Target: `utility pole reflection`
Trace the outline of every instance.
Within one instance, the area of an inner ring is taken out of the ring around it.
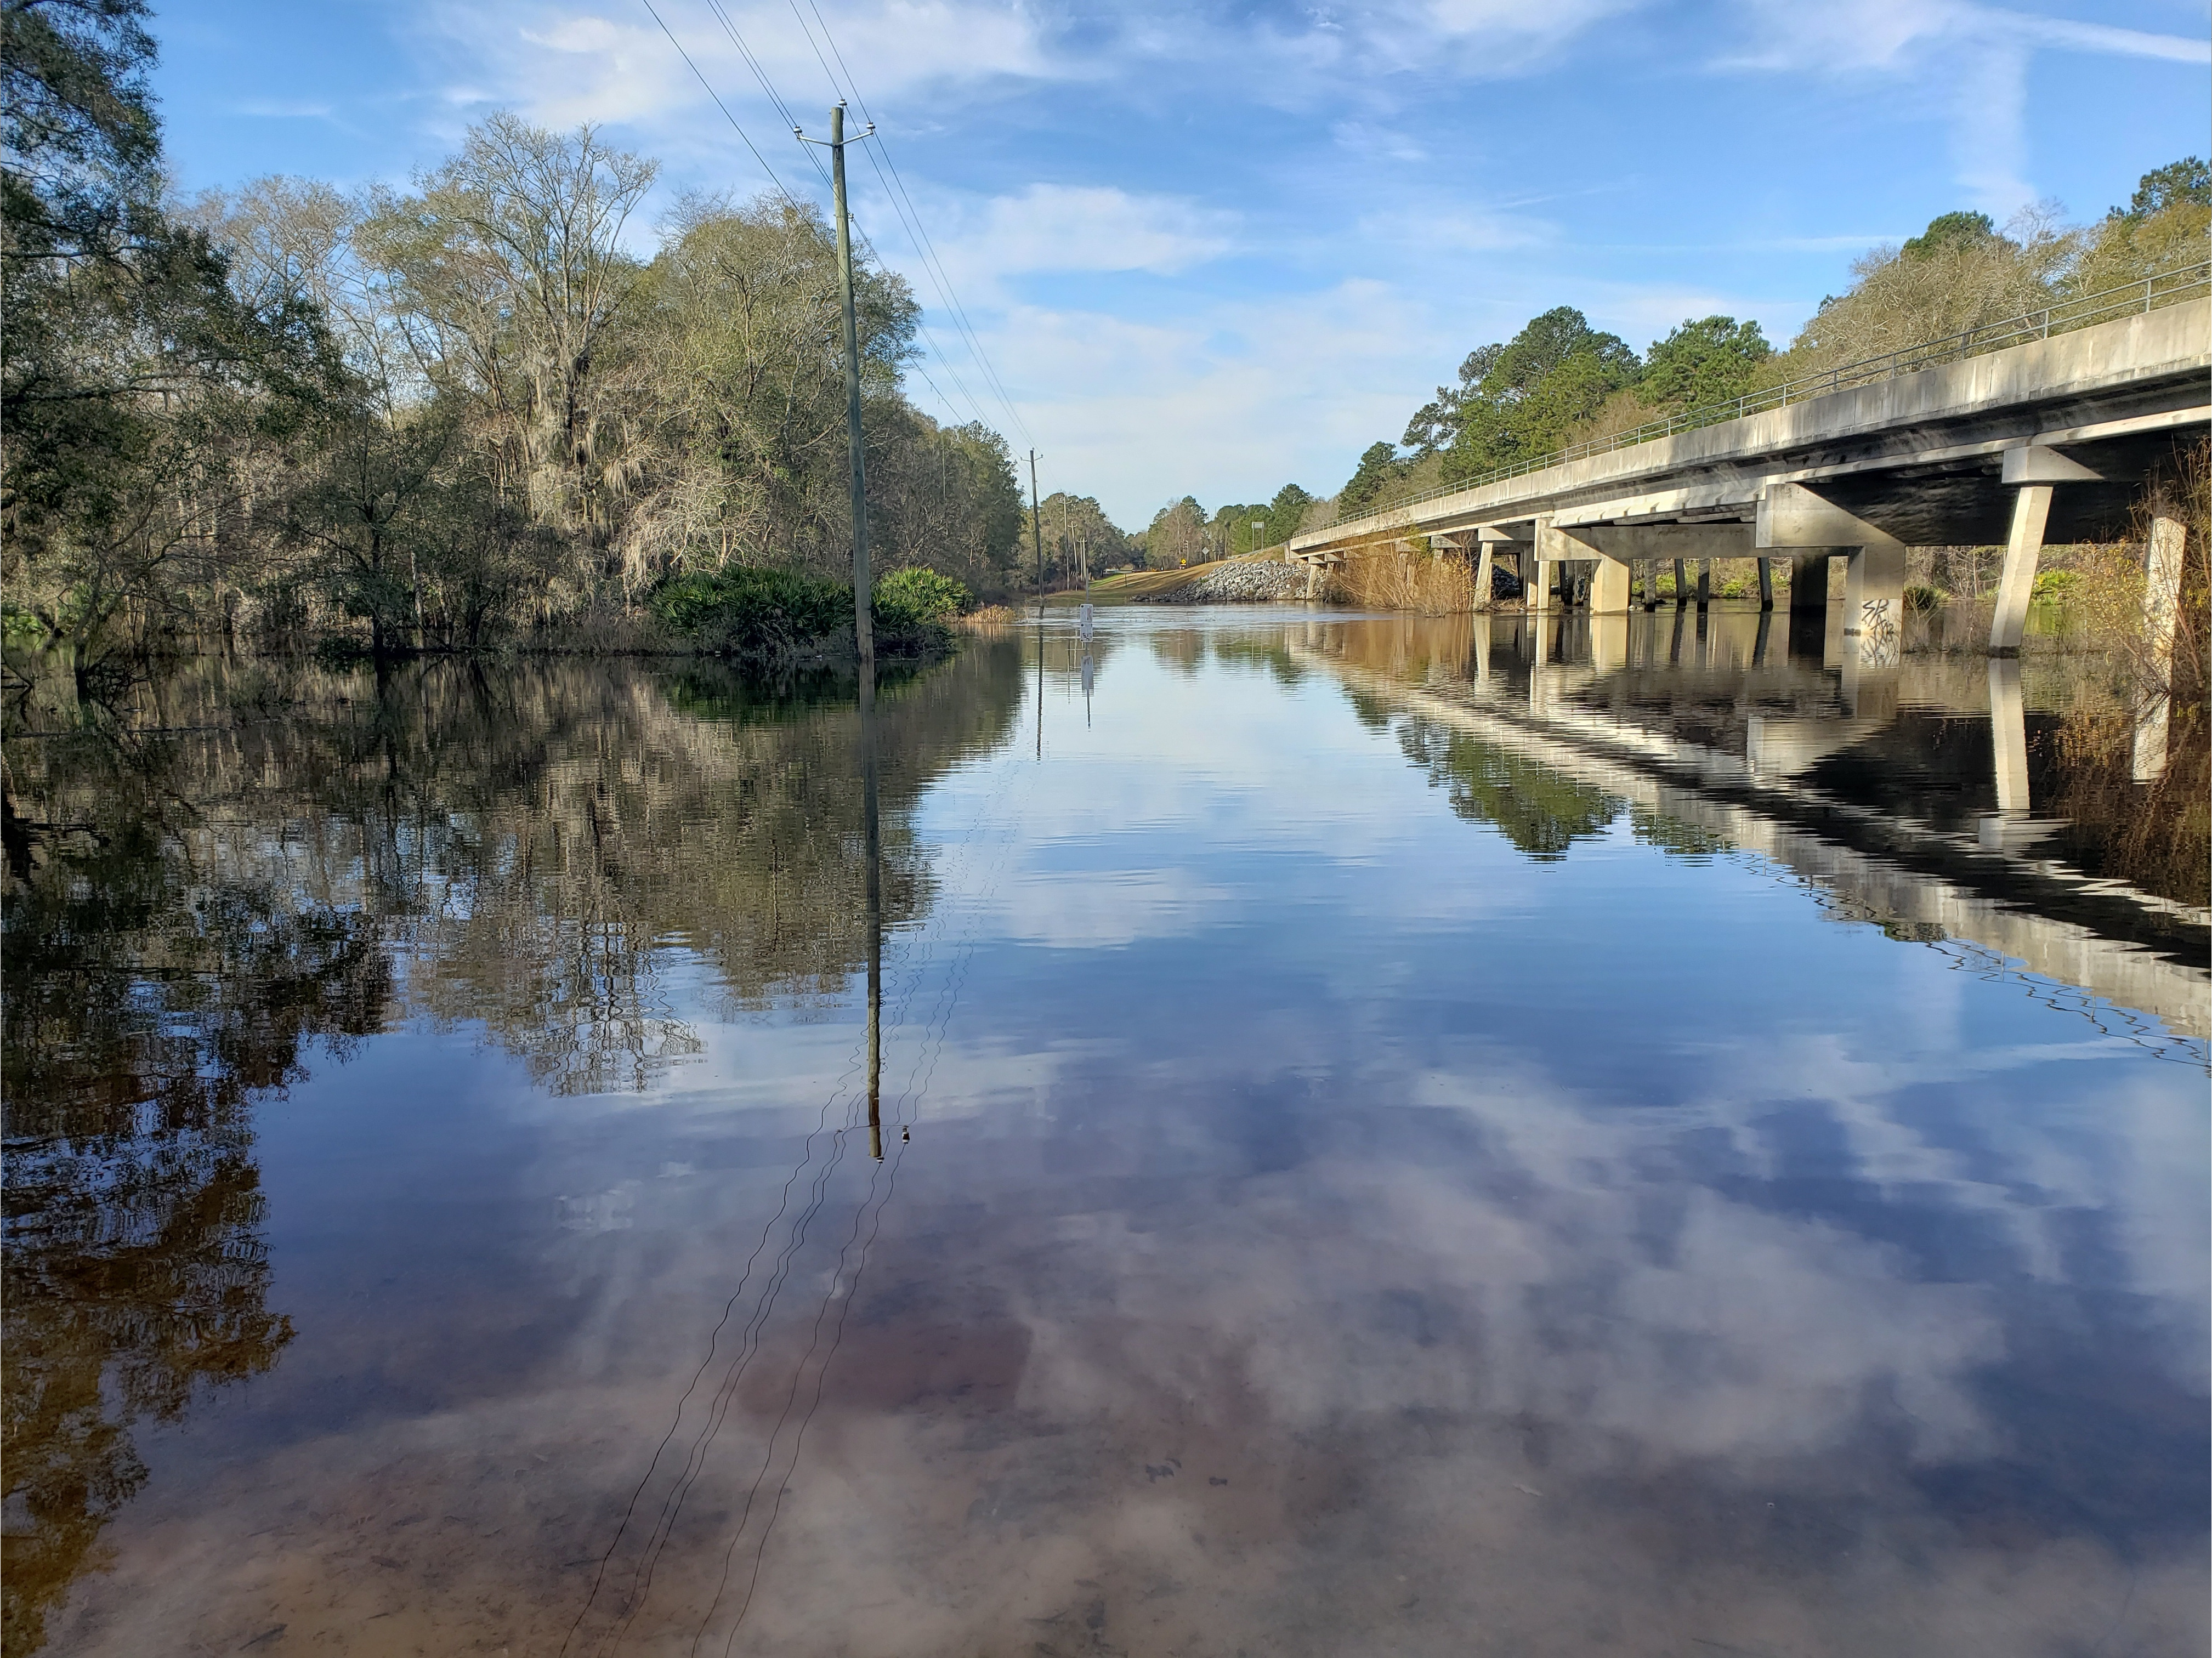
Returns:
[[[859,701],[864,788],[865,890],[868,927],[867,954],[867,1087],[871,1155],[879,1162],[883,1157],[880,1091],[883,917],[878,805],[878,773],[874,664],[872,653],[860,658]]]

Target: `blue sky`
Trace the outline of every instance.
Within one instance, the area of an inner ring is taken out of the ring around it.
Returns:
[[[1754,318],[1784,341],[1863,251],[1957,206],[2008,215],[2039,199],[2086,219],[2124,199],[2144,169],[2209,148],[2212,52],[2203,0],[1996,6],[1936,0],[1398,0],[1350,6],[1006,3],[1000,0],[737,0],[721,8],[784,100],[819,129],[832,96],[822,29],[870,109],[1010,407],[972,358],[871,167],[857,163],[855,216],[927,304],[934,352],[911,389],[939,417],[983,417],[1039,456],[1043,487],[1093,494],[1131,528],[1186,491],[1206,504],[1267,496],[1285,480],[1333,491],[1367,442],[1392,437],[1467,351],[1564,302],[1641,347],[1684,318],[1717,310]],[[641,0],[207,1],[156,9],[160,91],[176,183],[188,192],[275,172],[395,184],[447,153],[470,122],[503,106],[556,126],[588,120],[664,164],[655,210],[687,187],[753,193],[769,183]],[[652,2],[787,186],[819,195],[820,186],[708,0]]]

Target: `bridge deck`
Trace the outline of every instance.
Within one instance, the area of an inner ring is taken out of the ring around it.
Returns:
[[[1808,486],[1902,544],[1986,544],[2004,540],[2013,492],[2003,480],[2004,452],[2041,445],[2078,464],[2081,484],[2058,489],[2048,538],[2058,541],[2111,537],[2145,471],[2171,453],[2176,436],[2200,433],[2212,418],[2212,299],[2198,299],[1546,468],[1525,475],[1398,506],[1293,537],[1286,556],[1304,562],[1412,537],[1492,528],[1526,541],[1539,518],[1559,527],[1749,523],[1775,484]]]

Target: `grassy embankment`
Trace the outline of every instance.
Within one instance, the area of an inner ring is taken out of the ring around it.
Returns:
[[[1092,583],[1092,598],[1101,602],[1118,602],[1149,598],[1185,586],[1223,565],[1243,561],[1224,559],[1161,570],[1137,570],[1101,579]],[[1080,595],[1068,596],[1079,603]]]

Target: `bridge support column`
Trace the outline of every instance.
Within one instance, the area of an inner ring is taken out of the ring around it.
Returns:
[[[2017,655],[2022,641],[2053,490],[2050,483],[2032,483],[2021,486],[2016,493],[2002,570],[1992,620],[1988,651],[1993,655]]]
[[[1709,557],[1698,560],[1696,588],[1696,604],[1700,611],[1708,609],[1711,598],[1711,561]]]
[[[1792,554],[1789,609],[1793,617],[1808,615],[1817,616],[1824,615],[1829,598],[1829,550],[1825,549]]]
[[[1545,558],[1539,553],[1523,554],[1522,560],[1525,571],[1532,571],[1533,574],[1524,576],[1524,601],[1530,613],[1546,612],[1553,608],[1550,586],[1557,568],[1555,562]]]
[[[1550,590],[1553,578],[1560,573],[1563,553],[1571,544],[1547,517],[1536,519],[1533,550],[1523,553],[1521,561],[1524,575],[1524,602],[1531,614],[1547,612],[1554,608]],[[1533,580],[1527,579],[1533,568]]]
[[[1474,584],[1475,604],[1479,610],[1486,610],[1492,605],[1495,578],[1493,543],[1483,539],[1479,544]]]
[[[1760,600],[1761,613],[1771,611],[1774,607],[1771,558],[1760,556],[1756,559]]]
[[[1564,528],[1540,518],[1534,543],[1539,559],[1578,573],[1583,565],[1589,565],[1588,609],[1592,614],[1626,614],[1631,608],[1631,561],[1637,556],[1636,537],[1610,526]],[[1562,582],[1562,600],[1568,599],[1577,578],[1571,576]]]
[[[1589,609],[1593,615],[1626,614],[1631,608],[1631,567],[1626,562],[1602,556],[1595,560],[1589,588]]]
[[[1786,653],[1793,659],[1822,661],[1826,659],[1831,556],[1826,549],[1792,554]]]
[[[2162,514],[2154,519],[2148,549],[2144,611],[2146,634],[2161,681],[2170,677],[2178,618],[2185,544],[2185,529],[2182,519]]]
[[[1673,568],[1675,605],[1679,610],[1689,603],[1689,590],[1686,561],[1680,557],[1673,560]]]
[[[1899,652],[1905,547],[1886,531],[1802,484],[1776,482],[1763,486],[1758,502],[1754,545],[1759,549],[1802,549],[1823,559],[1830,550],[1845,550],[1848,557],[1844,624],[1844,666],[1847,680],[1855,670],[1893,667]],[[1810,597],[1793,594],[1793,611]]]
[[[2146,635],[2160,681],[2170,678],[2179,610],[2185,531],[2182,519],[2162,514],[2154,519],[2148,547],[2144,612]]]
[[[1856,639],[1858,659],[1863,667],[1893,666],[1900,652],[1905,548],[1893,539],[1852,549],[1848,559],[1844,631],[1847,640]]]

